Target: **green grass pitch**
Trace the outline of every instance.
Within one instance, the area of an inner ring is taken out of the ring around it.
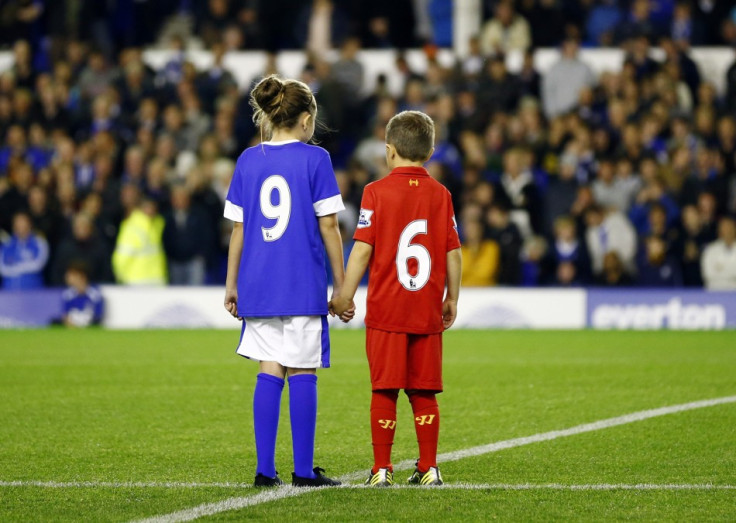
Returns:
[[[261,494],[251,487],[255,464],[250,403],[257,365],[234,355],[237,331],[52,331],[0,331],[0,521],[129,521],[170,513],[234,497],[245,498]],[[337,489],[314,491],[209,516],[210,520],[455,520],[656,520],[735,521],[736,514],[736,405],[731,402],[439,464],[449,488]],[[736,332],[603,332],[457,331],[445,333],[445,393],[439,396],[442,419],[440,453],[557,430],[653,408],[736,395]],[[333,368],[320,371],[316,463],[334,477],[368,470],[372,460],[368,422],[370,393],[362,330],[332,332]],[[400,398],[394,463],[416,458],[416,443],[407,400]],[[276,464],[285,479],[292,470],[287,398],[284,394]],[[657,488],[607,488],[602,485],[643,485]],[[403,470],[395,475],[403,482],[411,471]],[[482,486],[475,489],[459,489],[460,484]],[[699,488],[674,490],[669,484]],[[53,487],[32,482],[56,482]]]

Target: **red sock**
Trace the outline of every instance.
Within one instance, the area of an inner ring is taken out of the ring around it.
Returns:
[[[371,415],[371,428],[374,458],[374,466],[371,472],[375,473],[380,468],[386,468],[393,470],[391,462],[391,454],[396,425],[396,407],[398,395],[398,390],[380,390],[373,392],[370,411]]]
[[[419,459],[417,467],[420,472],[425,472],[431,467],[437,467],[436,460],[440,422],[438,405],[435,393],[423,392],[422,391],[412,393],[409,398],[413,410],[415,426],[419,448]]]

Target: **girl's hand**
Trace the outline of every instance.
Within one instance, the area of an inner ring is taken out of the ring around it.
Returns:
[[[238,298],[237,289],[226,289],[226,293],[224,302],[224,306],[227,311],[234,317],[239,319],[237,311],[237,302]]]

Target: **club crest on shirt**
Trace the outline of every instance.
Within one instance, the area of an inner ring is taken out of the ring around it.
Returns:
[[[371,210],[361,208],[360,210],[359,217],[357,225],[357,228],[366,228],[372,226],[371,218],[374,212],[375,211]]]

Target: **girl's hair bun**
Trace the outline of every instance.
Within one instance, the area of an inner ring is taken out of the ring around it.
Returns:
[[[266,115],[270,115],[278,109],[280,100],[283,94],[285,87],[284,82],[275,75],[270,75],[259,82],[252,91],[252,96],[255,103]]]

